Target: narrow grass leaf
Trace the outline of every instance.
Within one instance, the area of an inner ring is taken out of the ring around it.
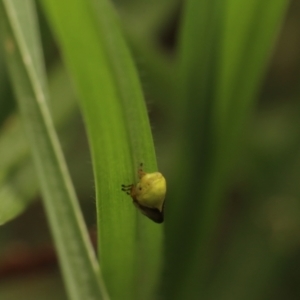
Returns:
[[[63,1],[43,0],[44,8],[57,37],[64,57],[73,79],[80,98],[80,102],[87,128],[91,149],[94,169],[97,200],[99,239],[99,251],[100,261],[110,294],[116,299],[137,299],[151,297],[154,290],[161,261],[162,228],[137,213],[130,198],[122,193],[120,189],[121,184],[129,184],[137,181],[137,169],[140,163],[144,163],[146,172],[152,172],[157,170],[154,148],[146,109],[136,71],[129,52],[121,33],[116,15],[107,1],[80,0],[76,1]]]
[[[182,138],[183,151],[179,160],[183,161],[178,174],[191,174],[185,178],[177,178],[178,195],[174,195],[174,205],[167,243],[167,270],[169,270],[165,293],[171,299],[193,299],[201,297],[204,291],[212,257],[211,247],[226,188],[235,158],[239,152],[239,143],[244,125],[253,108],[275,37],[285,11],[286,0],[266,1],[251,0],[246,3],[237,1],[197,1],[191,0],[186,3],[181,37],[180,68],[182,83],[182,100],[177,104],[183,113],[182,122],[183,131]],[[180,247],[180,252],[173,251]],[[185,220],[183,225],[179,220]],[[180,268],[180,274],[175,272]]]
[[[8,66],[21,113],[30,143],[37,172],[50,225],[57,249],[67,289],[70,299],[107,299],[105,289],[101,279],[100,273],[86,229],[84,222],[59,144],[53,125],[47,102],[48,97],[40,43],[38,35],[35,7],[31,0],[2,0],[0,8],[5,27],[4,35]]]
[[[36,199],[39,191],[38,184],[31,158],[29,144],[26,138],[22,122],[20,122],[19,116],[14,113],[7,120],[0,133],[0,205],[1,209],[0,220],[0,224],[4,224],[17,216],[24,211],[31,202]],[[77,104],[75,100],[75,96],[71,87],[70,82],[62,66],[56,66],[51,71],[49,75],[49,90],[51,98],[50,106],[54,124],[59,133],[66,128],[78,110]]]

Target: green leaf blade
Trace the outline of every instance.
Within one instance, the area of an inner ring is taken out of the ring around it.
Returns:
[[[36,23],[35,8],[32,1],[8,1],[2,0],[1,8],[5,22],[5,38],[8,66],[19,104],[20,109],[32,149],[35,165],[39,178],[46,210],[53,235],[56,243],[64,277],[69,295],[71,299],[107,299],[106,293],[84,223],[73,188],[53,125],[46,101],[48,97],[45,87],[45,78]]]
[[[146,109],[135,68],[111,6],[107,1],[68,1],[62,2],[43,0],[44,8],[54,29],[67,65],[74,80],[80,99],[80,103],[85,120],[91,148],[95,177],[96,186],[99,236],[99,250],[100,262],[109,291],[113,298],[141,299],[141,294],[145,297],[152,297],[157,280],[161,264],[162,246],[162,228],[144,217],[136,210],[132,203],[132,199],[121,191],[121,184],[128,184],[135,183],[137,179],[137,170],[140,163],[144,163],[146,172],[152,172],[157,170],[155,153]]]
[[[178,176],[175,185],[179,189],[174,194],[174,207],[170,209],[172,214],[167,229],[167,261],[168,279],[164,286],[168,299],[197,299],[204,296],[207,276],[213,263],[211,253],[215,231],[223,205],[226,189],[241,143],[242,134],[245,124],[252,112],[279,25],[283,17],[287,3],[285,0],[272,1],[249,1],[245,2],[235,1],[192,1],[187,1],[182,29],[179,73],[181,74],[182,85],[181,89],[182,97],[177,104],[183,113],[182,118],[183,133],[181,142],[183,147],[179,161],[181,161],[176,174],[189,174],[189,176]],[[183,276],[175,276],[179,268]],[[193,161],[186,158],[193,157]],[[180,251],[173,253],[180,247]],[[181,220],[185,220],[184,226]]]

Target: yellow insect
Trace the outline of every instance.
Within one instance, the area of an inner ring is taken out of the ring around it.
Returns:
[[[143,164],[140,164],[140,167],[138,171],[138,175],[140,180],[136,185],[132,184],[128,185],[122,185],[122,190],[132,197],[134,205],[145,215],[152,220],[157,223],[162,223],[164,220],[164,203],[166,191],[166,181],[163,175],[159,172],[149,173],[144,172],[142,169]]]

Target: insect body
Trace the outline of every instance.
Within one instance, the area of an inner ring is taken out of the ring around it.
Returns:
[[[134,205],[145,215],[152,220],[157,223],[162,223],[164,220],[164,203],[166,191],[166,181],[164,177],[161,173],[157,172],[151,173],[145,173],[142,169],[142,163],[138,172],[140,181],[135,185],[134,184],[128,185],[122,185],[122,190],[132,197]]]

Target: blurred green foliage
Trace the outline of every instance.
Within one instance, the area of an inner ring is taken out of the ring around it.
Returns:
[[[166,203],[164,270],[158,279],[159,285],[156,299],[298,299],[300,295],[298,280],[300,269],[299,247],[300,217],[300,107],[299,103],[300,47],[299,29],[300,4],[295,0],[290,2],[288,12],[285,16],[286,1],[197,1],[144,1],[129,0],[114,2],[138,69],[149,111],[156,148],[159,168],[168,179],[168,192]],[[26,142],[18,116],[5,67],[4,57],[1,52],[0,57],[0,155],[0,218],[2,223],[26,210],[23,215],[2,226],[0,236],[0,275],[3,279],[0,290],[0,299],[47,299],[66,298],[61,281],[48,263],[42,262],[37,267],[26,267],[20,263],[15,269],[9,262],[8,253],[17,255],[29,249],[26,262],[30,261],[51,242],[40,204],[32,201],[39,199],[39,191]],[[42,7],[38,6],[41,33],[49,81],[53,119],[58,114],[57,129],[88,226],[93,231],[96,221],[92,167],[84,129],[73,90],[65,71],[58,46],[53,37]],[[55,260],[50,254],[48,260],[54,264]],[[16,291],[16,285],[24,287]],[[11,203],[17,204],[11,209]]]

